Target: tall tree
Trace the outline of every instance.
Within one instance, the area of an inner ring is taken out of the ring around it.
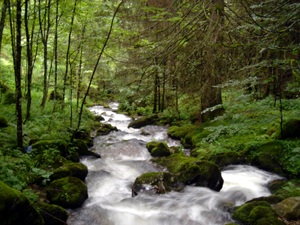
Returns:
[[[3,32],[5,25],[5,21],[7,9],[8,4],[7,1],[9,0],[3,0],[3,2],[1,10],[0,28],[0,58],[1,56],[1,52],[2,40]]]
[[[21,41],[22,33],[21,35],[22,21],[22,0],[17,0],[16,3],[16,18],[17,19],[13,18],[12,8],[10,2],[10,0],[8,0],[9,13],[12,48],[12,52],[14,64],[15,83],[16,107],[17,129],[17,144],[18,146],[22,151],[23,147],[23,132],[22,109],[22,105],[21,78],[21,66],[22,48]]]

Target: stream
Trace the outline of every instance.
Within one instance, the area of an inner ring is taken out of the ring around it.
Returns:
[[[146,147],[146,143],[152,141],[164,141],[170,146],[178,146],[181,142],[168,138],[166,127],[150,125],[140,129],[126,128],[132,120],[128,117],[114,112],[118,107],[118,103],[110,103],[110,109],[99,106],[95,106],[89,109],[105,118],[105,122],[117,127],[119,131],[114,131],[107,135],[96,137],[94,141],[94,151],[100,154],[102,158],[98,159],[87,157],[81,159],[81,163],[85,164],[89,171],[86,181],[89,197],[79,209],[69,210],[70,216],[67,222],[70,225],[222,225],[233,221],[228,210],[232,206],[237,206],[256,197],[271,195],[266,186],[269,182],[282,178],[277,175],[249,166],[241,165],[226,167],[222,172],[224,184],[222,189],[219,193],[203,187],[188,186],[181,192],[172,192],[160,195],[148,195],[140,193],[133,198],[131,188],[136,178],[143,173],[161,171],[157,166],[150,161],[151,156]],[[151,135],[143,135],[143,131]]]

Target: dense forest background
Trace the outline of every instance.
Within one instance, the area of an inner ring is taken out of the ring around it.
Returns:
[[[3,166],[0,173],[2,180],[19,190],[26,188],[26,183],[22,178],[22,171],[28,173],[28,168],[35,168],[31,173],[40,173],[47,178],[47,169],[37,169],[29,157],[21,155],[34,140],[62,139],[71,141],[79,130],[89,130],[93,121],[86,107],[94,105],[105,105],[112,100],[120,102],[119,111],[125,112],[133,117],[160,113],[166,124],[179,126],[187,134],[208,121],[224,121],[207,130],[206,135],[183,141],[186,146],[195,148],[194,155],[204,158],[207,152],[221,152],[225,149],[240,151],[251,141],[251,146],[257,146],[263,142],[275,139],[285,139],[283,132],[276,132],[284,129],[284,122],[293,118],[300,118],[300,76],[299,50],[300,38],[300,0],[238,0],[234,1],[214,0],[111,0],[1,0],[0,37],[0,119],[4,125],[0,132],[0,146]],[[298,176],[300,165],[299,155],[284,167],[294,176]],[[299,142],[286,142],[287,155],[281,160],[290,160]],[[20,165],[19,176],[14,169],[16,156]],[[50,161],[54,156],[48,152],[43,156]]]

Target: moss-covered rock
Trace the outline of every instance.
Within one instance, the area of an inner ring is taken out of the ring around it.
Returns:
[[[87,198],[88,198],[87,187],[81,180],[75,177],[67,177],[60,179],[56,180],[49,185],[46,190],[47,192],[47,197],[49,201],[53,204],[59,205],[65,208],[75,208],[80,207]]]
[[[263,225],[272,224],[279,225],[283,225],[285,224],[281,221],[277,219],[278,216],[276,212],[272,209],[271,205],[267,202],[263,201],[253,201],[255,202],[250,202],[243,205],[237,208],[232,217],[233,218],[241,222],[245,225]]]
[[[248,203],[250,202],[259,201],[263,201],[267,202],[271,204],[276,204],[282,201],[283,199],[283,197],[276,195],[272,195],[265,197],[261,197],[255,198],[250,201],[248,201]]]
[[[133,128],[140,128],[148,125],[152,125],[155,124],[155,123],[159,117],[157,114],[154,114],[149,116],[143,117],[142,118],[132,121],[128,126],[128,128],[132,127]]]
[[[163,194],[171,191],[172,190],[182,190],[183,186],[178,182],[177,177],[173,174],[166,172],[149,172],[151,173],[146,173],[136,178],[132,188],[132,195],[134,196],[139,194],[137,193],[158,194]]]
[[[34,208],[32,204],[25,195],[20,192],[16,190],[11,188],[1,181],[0,182],[0,221],[1,225],[12,225],[16,224],[21,225],[43,225],[44,221],[38,211]]]
[[[218,191],[222,188],[223,184],[223,179],[219,168],[216,164],[206,161],[202,161],[195,158],[180,154],[176,153],[170,156],[166,157],[158,158],[152,160],[163,166],[166,166],[170,172],[175,174],[178,178],[179,181],[185,184],[192,184],[198,186],[207,187],[213,190]]]
[[[284,123],[283,122],[282,130],[282,134],[280,129],[279,127],[274,135],[274,138],[278,140],[282,140],[295,138],[299,138],[300,136],[300,120],[296,119],[291,119]]]
[[[32,144],[32,149],[34,154],[36,154],[36,155],[45,153],[45,151],[50,151],[57,150],[61,156],[67,156],[67,145],[65,141],[63,140],[42,140]]]
[[[78,131],[74,134],[74,138],[76,139],[80,139],[84,141],[87,145],[88,147],[92,147],[93,145],[93,140],[90,135],[90,130],[82,129]]]
[[[5,127],[9,126],[8,125],[8,122],[6,118],[5,117],[0,115],[0,128]]]
[[[57,205],[46,204],[46,203],[41,202],[37,204],[38,209],[45,222],[45,225],[61,225],[65,224],[67,220],[69,215],[67,211],[63,208]]]
[[[6,93],[4,96],[3,100],[3,104],[5,105],[16,104],[16,100],[15,93]]]
[[[299,219],[300,217],[300,197],[291,197],[286,199],[285,199],[279,203],[275,204],[273,207],[278,214],[288,220],[292,220]]]
[[[155,147],[157,147],[160,142],[152,141],[153,142],[148,142],[146,145],[146,147],[151,154],[151,152]]]
[[[103,121],[106,119],[101,115],[94,115],[93,118],[95,121]]]
[[[74,139],[72,143],[71,143],[69,147],[76,151],[79,155],[84,156],[89,156],[87,155],[93,156],[97,158],[101,158],[100,155],[89,150],[88,151],[88,147],[86,143],[82,140],[78,139]]]
[[[96,129],[98,130],[96,131],[98,136],[105,135],[109,134],[111,131],[117,131],[118,129],[110,124],[101,124],[100,128]]]
[[[52,181],[63,178],[64,177],[71,176],[76,177],[84,181],[88,173],[88,169],[87,168],[84,164],[80,163],[70,163],[62,166],[53,171],[52,175],[50,177],[51,181]]]
[[[46,165],[55,169],[65,164],[72,163],[72,161],[68,160],[62,156],[60,156],[60,155],[55,158],[50,164],[49,161],[45,160],[45,159],[42,154],[40,154],[36,156],[33,160],[34,164],[38,167],[39,167],[45,164],[46,163],[48,164]]]
[[[170,150],[166,143],[162,142],[160,143],[156,146],[156,147],[151,150],[151,155],[155,157],[159,157],[168,156],[170,155]]]
[[[262,145],[260,148],[258,148],[252,156],[250,154],[249,158],[252,158],[252,164],[262,169],[279,174],[285,175],[284,174],[280,161],[283,151],[283,147],[281,143],[277,141],[273,141]]]
[[[269,224],[276,225],[285,225],[285,223],[277,218],[278,216],[275,210],[270,207],[262,206],[258,206],[251,210],[251,211],[249,215],[249,224],[254,225],[265,225]]]
[[[240,164],[244,161],[243,158],[244,157],[241,157],[239,153],[232,151],[227,151],[229,152],[219,153],[211,157],[209,160],[213,162],[219,166],[222,169],[227,166],[229,165],[236,164]]]
[[[225,122],[221,121],[215,121],[213,122],[206,122],[202,124],[194,130],[186,135],[183,141],[183,145],[187,147],[190,146],[194,147],[197,146],[201,145],[201,141],[213,132],[208,129],[205,128],[211,127],[215,127],[228,125]]]
[[[168,129],[168,135],[172,138],[177,140],[181,140],[183,138],[190,132],[195,128],[192,126],[185,126],[183,127],[173,126]]]
[[[53,90],[52,89],[49,93],[48,98],[49,102],[50,100],[54,100],[54,97],[56,97],[56,100],[59,101],[63,101],[63,96],[61,92],[57,91],[56,92],[56,96],[53,95],[55,95],[55,91]]]

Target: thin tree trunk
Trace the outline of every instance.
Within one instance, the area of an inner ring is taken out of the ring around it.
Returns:
[[[21,98],[22,100],[21,85],[21,54],[22,50],[21,41],[21,34],[22,18],[21,12],[22,8],[21,3],[22,5],[22,0],[17,0],[16,5],[16,22],[14,22],[14,20],[12,16],[10,4],[10,1],[8,0],[8,3],[10,22],[11,39],[12,45],[12,52],[14,64],[15,84],[16,104],[16,108],[17,130],[17,144],[20,149],[23,150],[23,134],[22,107],[22,103]],[[16,26],[16,29],[14,29],[14,26]]]
[[[32,77],[33,69],[32,50],[32,43],[33,33],[31,36],[29,32],[28,21],[28,4],[29,0],[26,0],[25,3],[25,20],[24,18],[25,25],[26,37],[27,61],[27,106],[26,119],[27,121],[30,117],[31,99],[31,89]],[[34,15],[34,19],[35,21],[35,17]]]
[[[69,64],[69,58],[71,42],[71,38],[73,27],[74,19],[76,10],[77,0],[75,0],[75,2],[72,14],[71,24],[68,40],[68,45],[66,55],[66,68],[64,77],[63,94],[63,102],[65,98],[65,93],[67,81],[68,70]]]
[[[86,99],[90,88],[99,63],[106,46],[110,37],[112,31],[113,25],[114,20],[119,9],[122,4],[123,4],[124,0],[122,0],[117,7],[115,12],[112,18],[112,19],[109,32],[105,41],[102,48],[98,58],[95,66],[91,77],[89,83],[88,87],[82,102],[79,114],[79,117],[77,126],[72,136],[72,141],[76,132],[78,131],[81,124],[81,120],[84,106],[85,102]]]
[[[5,20],[6,16],[7,6],[8,5],[7,0],[3,0],[3,2],[1,12],[0,28],[0,59],[1,57],[1,48],[3,32],[5,25]]]
[[[81,84],[82,63],[83,55],[83,43],[85,32],[86,26],[84,26],[83,29],[81,37],[80,51],[80,55],[79,68],[78,74],[77,91],[76,95],[77,103],[77,111],[79,107],[80,94]]]
[[[43,93],[43,97],[42,101],[41,106],[44,107],[47,99],[48,91],[48,85],[47,78],[48,66],[47,62],[48,56],[48,47],[47,49],[49,35],[50,25],[51,27],[50,20],[50,16],[51,0],[49,0],[47,6],[46,8],[45,6],[44,19],[44,25],[42,24],[41,13],[41,1],[39,1],[40,6],[39,11],[39,12],[40,32],[42,36],[42,40],[44,47],[44,79],[43,84],[44,88]]]

